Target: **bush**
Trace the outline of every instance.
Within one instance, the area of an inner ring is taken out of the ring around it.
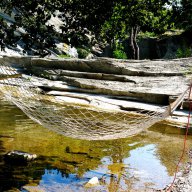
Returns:
[[[189,57],[192,55],[191,49],[189,48],[178,48],[176,53],[176,57],[178,58],[182,58]]]
[[[77,48],[78,57],[82,59],[86,58],[89,54],[90,52],[87,50],[83,48]]]
[[[119,49],[113,51],[113,57],[119,59],[127,59],[127,56],[125,52],[121,50],[117,50]]]

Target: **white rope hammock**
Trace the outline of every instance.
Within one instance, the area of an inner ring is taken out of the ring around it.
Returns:
[[[14,103],[16,105],[27,115],[32,119],[47,128],[64,135],[76,138],[92,140],[114,139],[126,137],[137,134],[157,122],[160,121],[169,116],[182,101],[184,96],[187,92],[187,90],[183,93],[177,101],[170,106],[160,107],[154,111],[142,110],[133,110],[127,111],[102,109],[91,107],[87,105],[77,105],[66,103],[61,104],[54,101],[54,96],[47,95],[42,93],[37,84],[33,81],[33,77],[27,75],[15,65],[0,60],[0,89],[7,99]]]

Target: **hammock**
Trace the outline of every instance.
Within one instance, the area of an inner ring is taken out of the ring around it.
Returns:
[[[6,62],[0,60],[0,89],[6,98],[17,106],[29,117],[43,126],[51,130],[66,136],[82,139],[97,140],[123,138],[137,134],[159,121],[163,120],[173,112],[182,101],[188,90],[185,91],[171,106],[159,107],[154,110],[135,110],[131,109],[128,111],[114,110],[92,107],[88,105],[81,105],[66,103],[60,104],[54,100],[54,96],[44,94],[38,85],[38,81],[34,81],[33,76],[27,75],[24,67],[23,66]]]

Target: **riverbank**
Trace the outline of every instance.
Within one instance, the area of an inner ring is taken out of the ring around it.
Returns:
[[[175,183],[171,183],[164,188],[165,189],[158,190],[154,190],[154,192],[191,192],[192,188],[192,150],[190,149],[187,154],[188,158],[189,158],[187,163],[182,166],[182,167],[180,166],[178,171],[180,172],[176,174],[178,175],[177,176],[174,182]]]

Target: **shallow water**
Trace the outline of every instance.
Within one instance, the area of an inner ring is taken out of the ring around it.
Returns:
[[[18,108],[2,99],[0,101],[0,191],[6,191],[10,189],[17,189],[24,192],[23,186],[36,190],[49,192],[72,191],[107,191],[111,192],[120,191],[140,190],[152,188],[163,188],[172,181],[174,170],[183,146],[183,138],[182,131],[164,124],[157,124],[150,129],[150,131],[144,132],[139,135],[125,139],[112,140],[106,141],[91,141],[68,138],[50,131],[35,123],[23,114]],[[8,163],[3,160],[3,155],[12,150],[18,150],[38,154],[38,159],[26,165],[17,165],[13,163]],[[96,176],[100,179],[100,185],[96,187],[86,189],[84,186],[89,179]],[[192,145],[191,135],[188,140],[188,148]]]

